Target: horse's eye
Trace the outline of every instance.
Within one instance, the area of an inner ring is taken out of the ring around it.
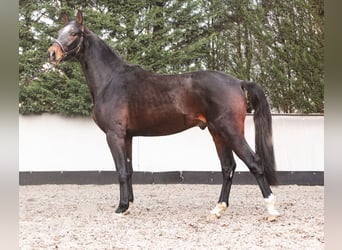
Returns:
[[[76,36],[76,33],[74,32],[69,33],[72,35],[70,36]]]

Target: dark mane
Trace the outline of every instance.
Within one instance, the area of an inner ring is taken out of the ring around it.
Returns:
[[[95,43],[102,48],[103,48],[107,56],[112,55],[112,57],[117,58],[121,60],[123,60],[122,59],[118,52],[116,51],[103,40],[97,35],[94,33],[90,31],[86,33],[85,32],[87,39],[88,37],[91,42],[88,43]]]
[[[119,60],[123,65],[125,69],[130,70],[137,72],[144,72],[152,74],[154,72],[145,69],[139,65],[133,64],[130,63],[122,59],[121,55],[112,47],[106,42],[97,35],[88,29],[86,33],[85,31],[85,35],[94,43],[98,44],[99,47],[103,48],[104,54],[105,52],[106,57],[112,57],[114,61],[115,60]]]

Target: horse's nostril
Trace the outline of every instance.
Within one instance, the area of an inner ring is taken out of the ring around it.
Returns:
[[[52,51],[51,54],[52,59],[55,60],[56,58],[56,56],[55,51]]]
[[[57,59],[56,58],[56,54],[54,50],[49,51],[47,52],[48,54],[48,59],[53,60]]]

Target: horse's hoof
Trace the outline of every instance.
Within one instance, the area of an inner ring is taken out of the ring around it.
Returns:
[[[223,214],[224,212],[227,208],[228,207],[226,203],[225,202],[221,202],[220,204],[219,202],[213,210],[211,210],[210,214],[215,218],[219,219]]]
[[[267,219],[268,222],[272,222],[277,220],[277,216],[271,215],[273,216],[268,216]]]
[[[115,213],[116,215],[121,216],[129,214],[130,211],[129,210],[130,206],[129,205],[121,206],[121,205],[116,209]]]
[[[280,215],[280,214],[275,208],[275,203],[276,199],[274,195],[272,193],[268,198],[264,199],[266,204],[267,212],[268,210],[268,215],[267,220],[270,222],[275,221]]]
[[[276,221],[279,216],[280,218],[280,213],[276,210],[272,210],[272,213],[268,213],[267,217],[267,221],[270,222]]]
[[[115,212],[115,215],[119,217],[122,217],[130,213],[130,211],[126,210],[125,212],[119,213]]]
[[[271,211],[273,212],[271,213],[269,213],[267,217],[268,222],[272,222],[277,220],[277,219],[280,215],[280,213],[276,210],[275,209]]]

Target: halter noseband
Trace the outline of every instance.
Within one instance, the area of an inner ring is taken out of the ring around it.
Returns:
[[[77,55],[81,48],[82,43],[83,43],[84,28],[82,25],[81,35],[79,41],[79,42],[76,47],[73,48],[67,51],[66,51],[61,42],[57,39],[54,40],[53,43],[57,43],[63,52],[63,54],[62,58],[63,58],[69,55],[74,52],[75,52],[75,55]]]

